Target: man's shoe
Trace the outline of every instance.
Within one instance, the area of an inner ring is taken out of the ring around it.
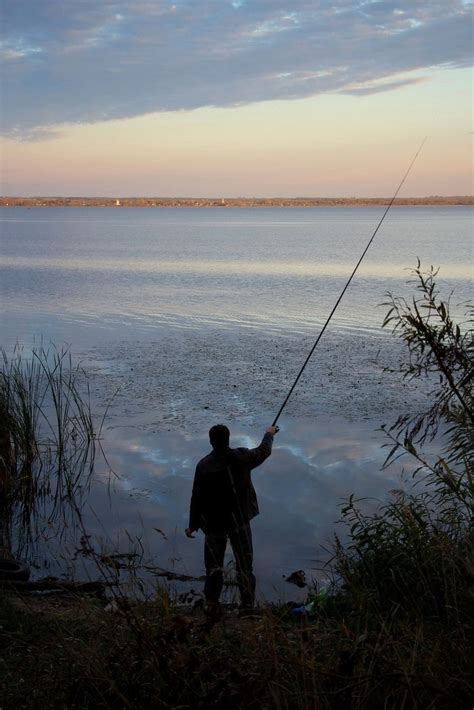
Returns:
[[[205,615],[209,621],[217,621],[222,618],[223,612],[219,602],[207,601],[205,608]]]

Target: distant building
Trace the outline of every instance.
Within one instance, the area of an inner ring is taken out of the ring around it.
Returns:
[[[121,206],[120,200],[118,199],[117,199],[115,204],[117,205],[115,206]]]

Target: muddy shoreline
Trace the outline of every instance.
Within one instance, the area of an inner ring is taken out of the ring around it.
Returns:
[[[106,420],[109,428],[123,424],[148,432],[180,430],[200,431],[216,419],[248,426],[270,419],[277,411],[313,343],[313,337],[227,330],[185,331],[163,329],[158,341],[138,343],[124,341],[93,348],[82,354],[82,362],[87,372],[93,397],[98,402],[112,402]],[[416,411],[427,406],[429,387],[416,386],[402,379],[398,372],[400,360],[405,356],[403,344],[385,332],[370,334],[340,330],[327,334],[318,346],[283,415],[303,420],[342,416],[349,420],[378,419],[381,424],[397,418],[400,413]]]

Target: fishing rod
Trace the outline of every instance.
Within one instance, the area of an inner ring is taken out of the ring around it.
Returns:
[[[410,172],[428,137],[425,137],[421,143],[401,181],[396,191],[385,210],[377,226],[346,283],[313,345],[303,364],[294,381],[271,426],[276,426],[277,422],[307,365],[317,346],[351,282],[366,254],[391,207]]]

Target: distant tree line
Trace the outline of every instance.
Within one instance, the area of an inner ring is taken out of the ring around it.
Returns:
[[[127,207],[159,208],[168,207],[198,208],[209,207],[231,208],[268,207],[352,207],[383,206],[387,205],[391,198],[385,197],[358,198],[354,197],[297,197],[293,198],[281,197],[260,198],[244,197],[233,198],[153,197],[13,197],[5,196],[0,198],[0,207],[114,207],[118,208]],[[435,206],[468,205],[474,204],[474,196],[430,196],[426,197],[408,197],[398,198],[394,201],[394,205],[403,206]]]

